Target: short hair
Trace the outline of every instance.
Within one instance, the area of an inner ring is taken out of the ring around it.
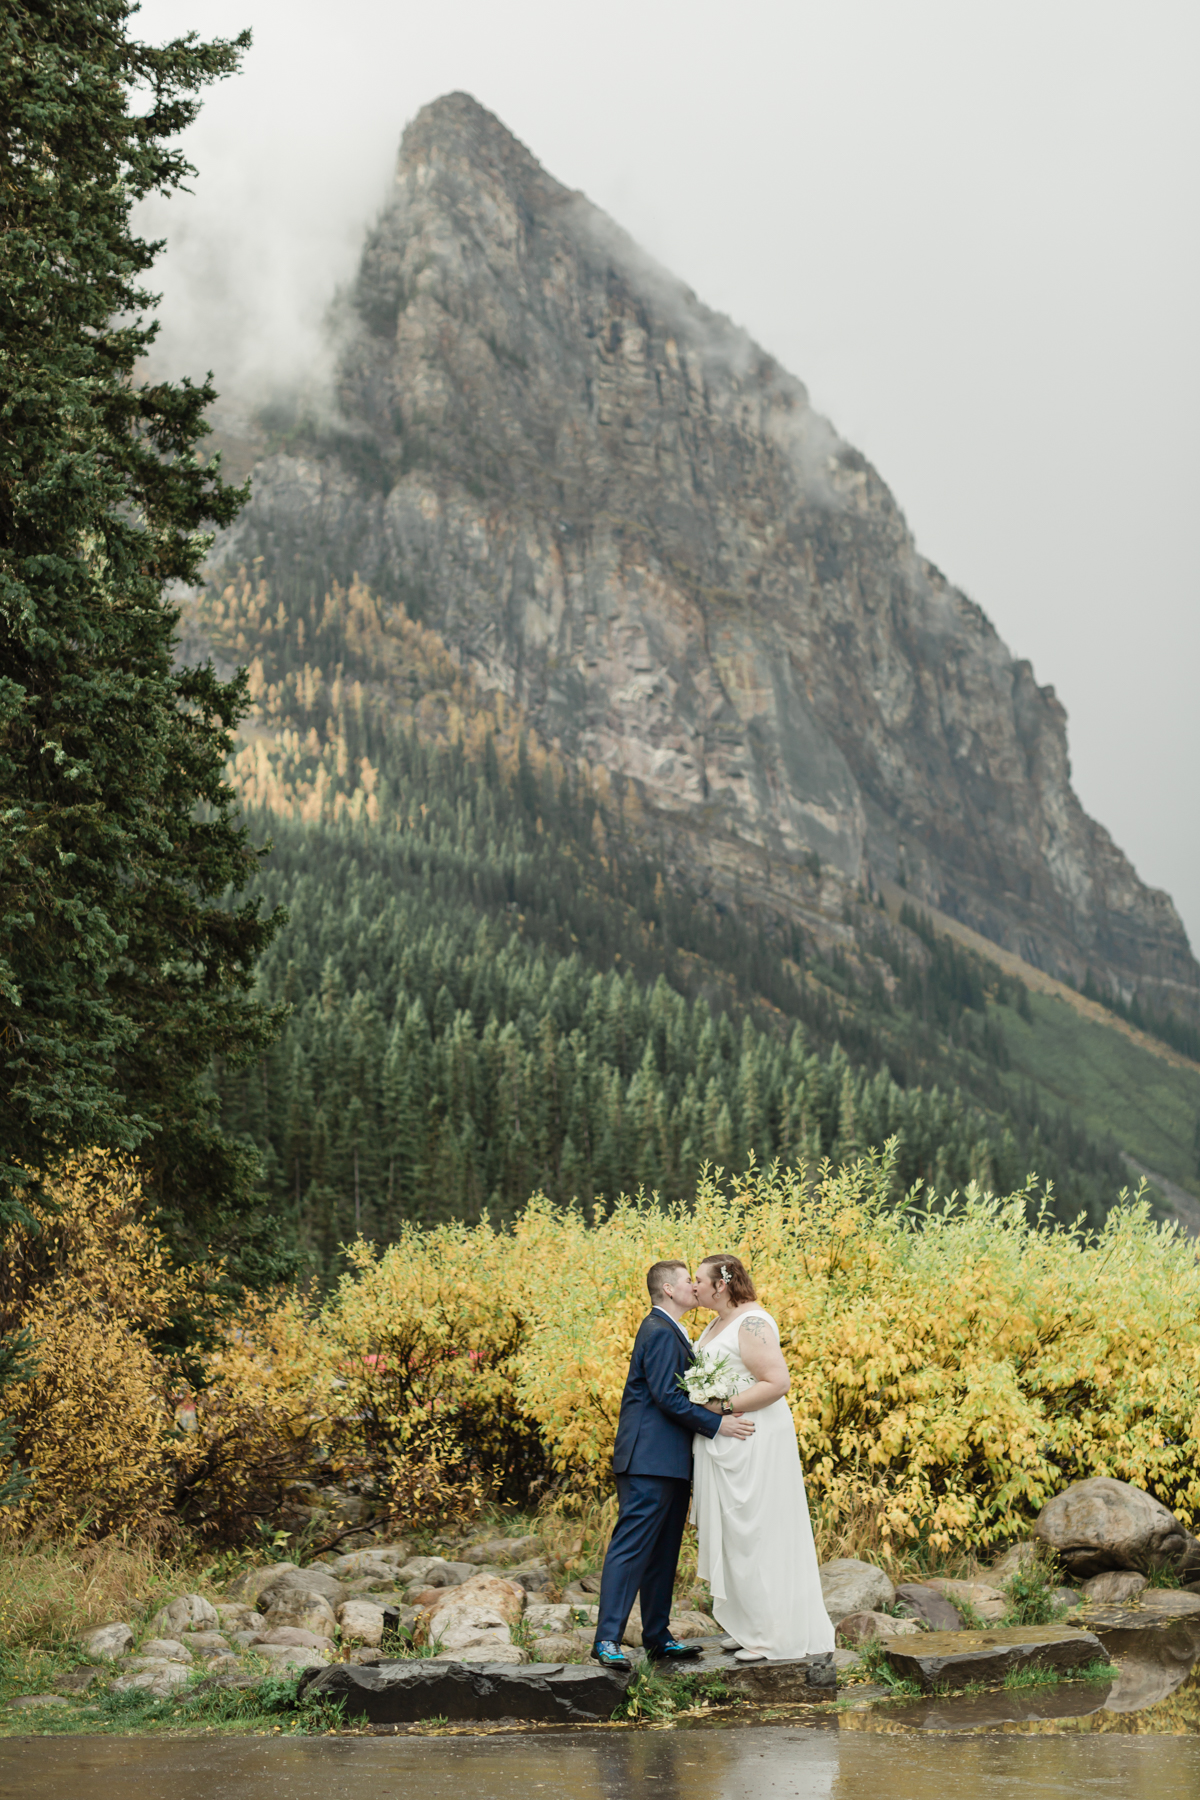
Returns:
[[[699,1267],[717,1266],[714,1275],[726,1279],[728,1293],[733,1304],[738,1305],[757,1300],[757,1293],[749,1274],[741,1260],[729,1253],[717,1253],[705,1257]]]
[[[687,1263],[679,1260],[666,1260],[657,1262],[647,1271],[646,1283],[652,1304],[662,1300],[664,1287],[672,1272],[678,1269],[687,1270]]]

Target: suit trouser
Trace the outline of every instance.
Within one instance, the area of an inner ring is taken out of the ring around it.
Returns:
[[[620,1512],[603,1565],[596,1642],[610,1640],[620,1644],[634,1601],[640,1590],[643,1646],[656,1650],[669,1640],[669,1620],[676,1568],[689,1505],[691,1482],[687,1479],[629,1474],[615,1476]]]

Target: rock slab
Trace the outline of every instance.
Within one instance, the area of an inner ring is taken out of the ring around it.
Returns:
[[[532,1664],[521,1666],[434,1661],[430,1659],[359,1666],[339,1663],[300,1682],[302,1695],[344,1700],[347,1718],[365,1718],[376,1724],[410,1723],[429,1718],[478,1719],[516,1718],[537,1721],[584,1722],[610,1718],[632,1679],[632,1671],[618,1671],[594,1665]]]
[[[920,1583],[906,1583],[896,1587],[896,1601],[905,1607],[907,1613],[931,1631],[956,1631],[962,1628],[962,1618],[949,1600],[935,1588]]]
[[[1050,1626],[924,1634],[918,1639],[889,1640],[884,1646],[888,1661],[899,1676],[915,1681],[927,1692],[942,1686],[953,1688],[975,1683],[999,1684],[1011,1670],[1035,1667],[1064,1672],[1107,1659],[1105,1647],[1091,1630]]]

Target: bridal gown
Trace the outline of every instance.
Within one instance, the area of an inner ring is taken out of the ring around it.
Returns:
[[[791,1659],[834,1650],[834,1628],[824,1608],[817,1560],[795,1430],[786,1398],[746,1415],[757,1427],[750,1440],[696,1435],[693,1440],[694,1476],[692,1515],[699,1538],[698,1574],[709,1583],[715,1619],[742,1648],[763,1652],[769,1660]],[[725,1354],[746,1386],[752,1379],[739,1353],[738,1332],[748,1317],[764,1318],[778,1341],[778,1327],[765,1309],[755,1307],[737,1315],[722,1330],[703,1339],[703,1350]]]

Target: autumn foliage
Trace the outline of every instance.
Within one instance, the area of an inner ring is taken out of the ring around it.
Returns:
[[[193,1353],[192,1430],[180,1427],[178,1366],[151,1345],[183,1282],[140,1217],[131,1175],[119,1162],[98,1158],[65,1172],[54,1191],[63,1210],[44,1225],[54,1269],[18,1304],[17,1251],[5,1263],[10,1322],[29,1326],[40,1366],[16,1398],[21,1453],[36,1475],[16,1520],[52,1519],[102,1532],[130,1522],[179,1516],[212,1535],[230,1537],[270,1511],[289,1479],[315,1466],[359,1484],[410,1518],[468,1511],[493,1493],[526,1503],[556,1491],[603,1494],[630,1343],[645,1309],[644,1269],[658,1257],[732,1250],[746,1261],[780,1329],[793,1380],[790,1397],[813,1503],[823,1520],[868,1519],[879,1547],[979,1548],[1022,1532],[1048,1496],[1083,1476],[1109,1474],[1150,1490],[1190,1523],[1200,1510],[1200,1273],[1193,1248],[1134,1201],[1118,1207],[1095,1237],[1040,1228],[1027,1195],[998,1200],[972,1193],[930,1211],[890,1204],[892,1176],[880,1158],[805,1183],[798,1172],[751,1172],[734,1193],[707,1179],[693,1208],[626,1199],[598,1222],[535,1196],[513,1226],[411,1228],[382,1253],[361,1242],[349,1249],[346,1274],[322,1303],[295,1293],[247,1301],[220,1325],[217,1346]]]

